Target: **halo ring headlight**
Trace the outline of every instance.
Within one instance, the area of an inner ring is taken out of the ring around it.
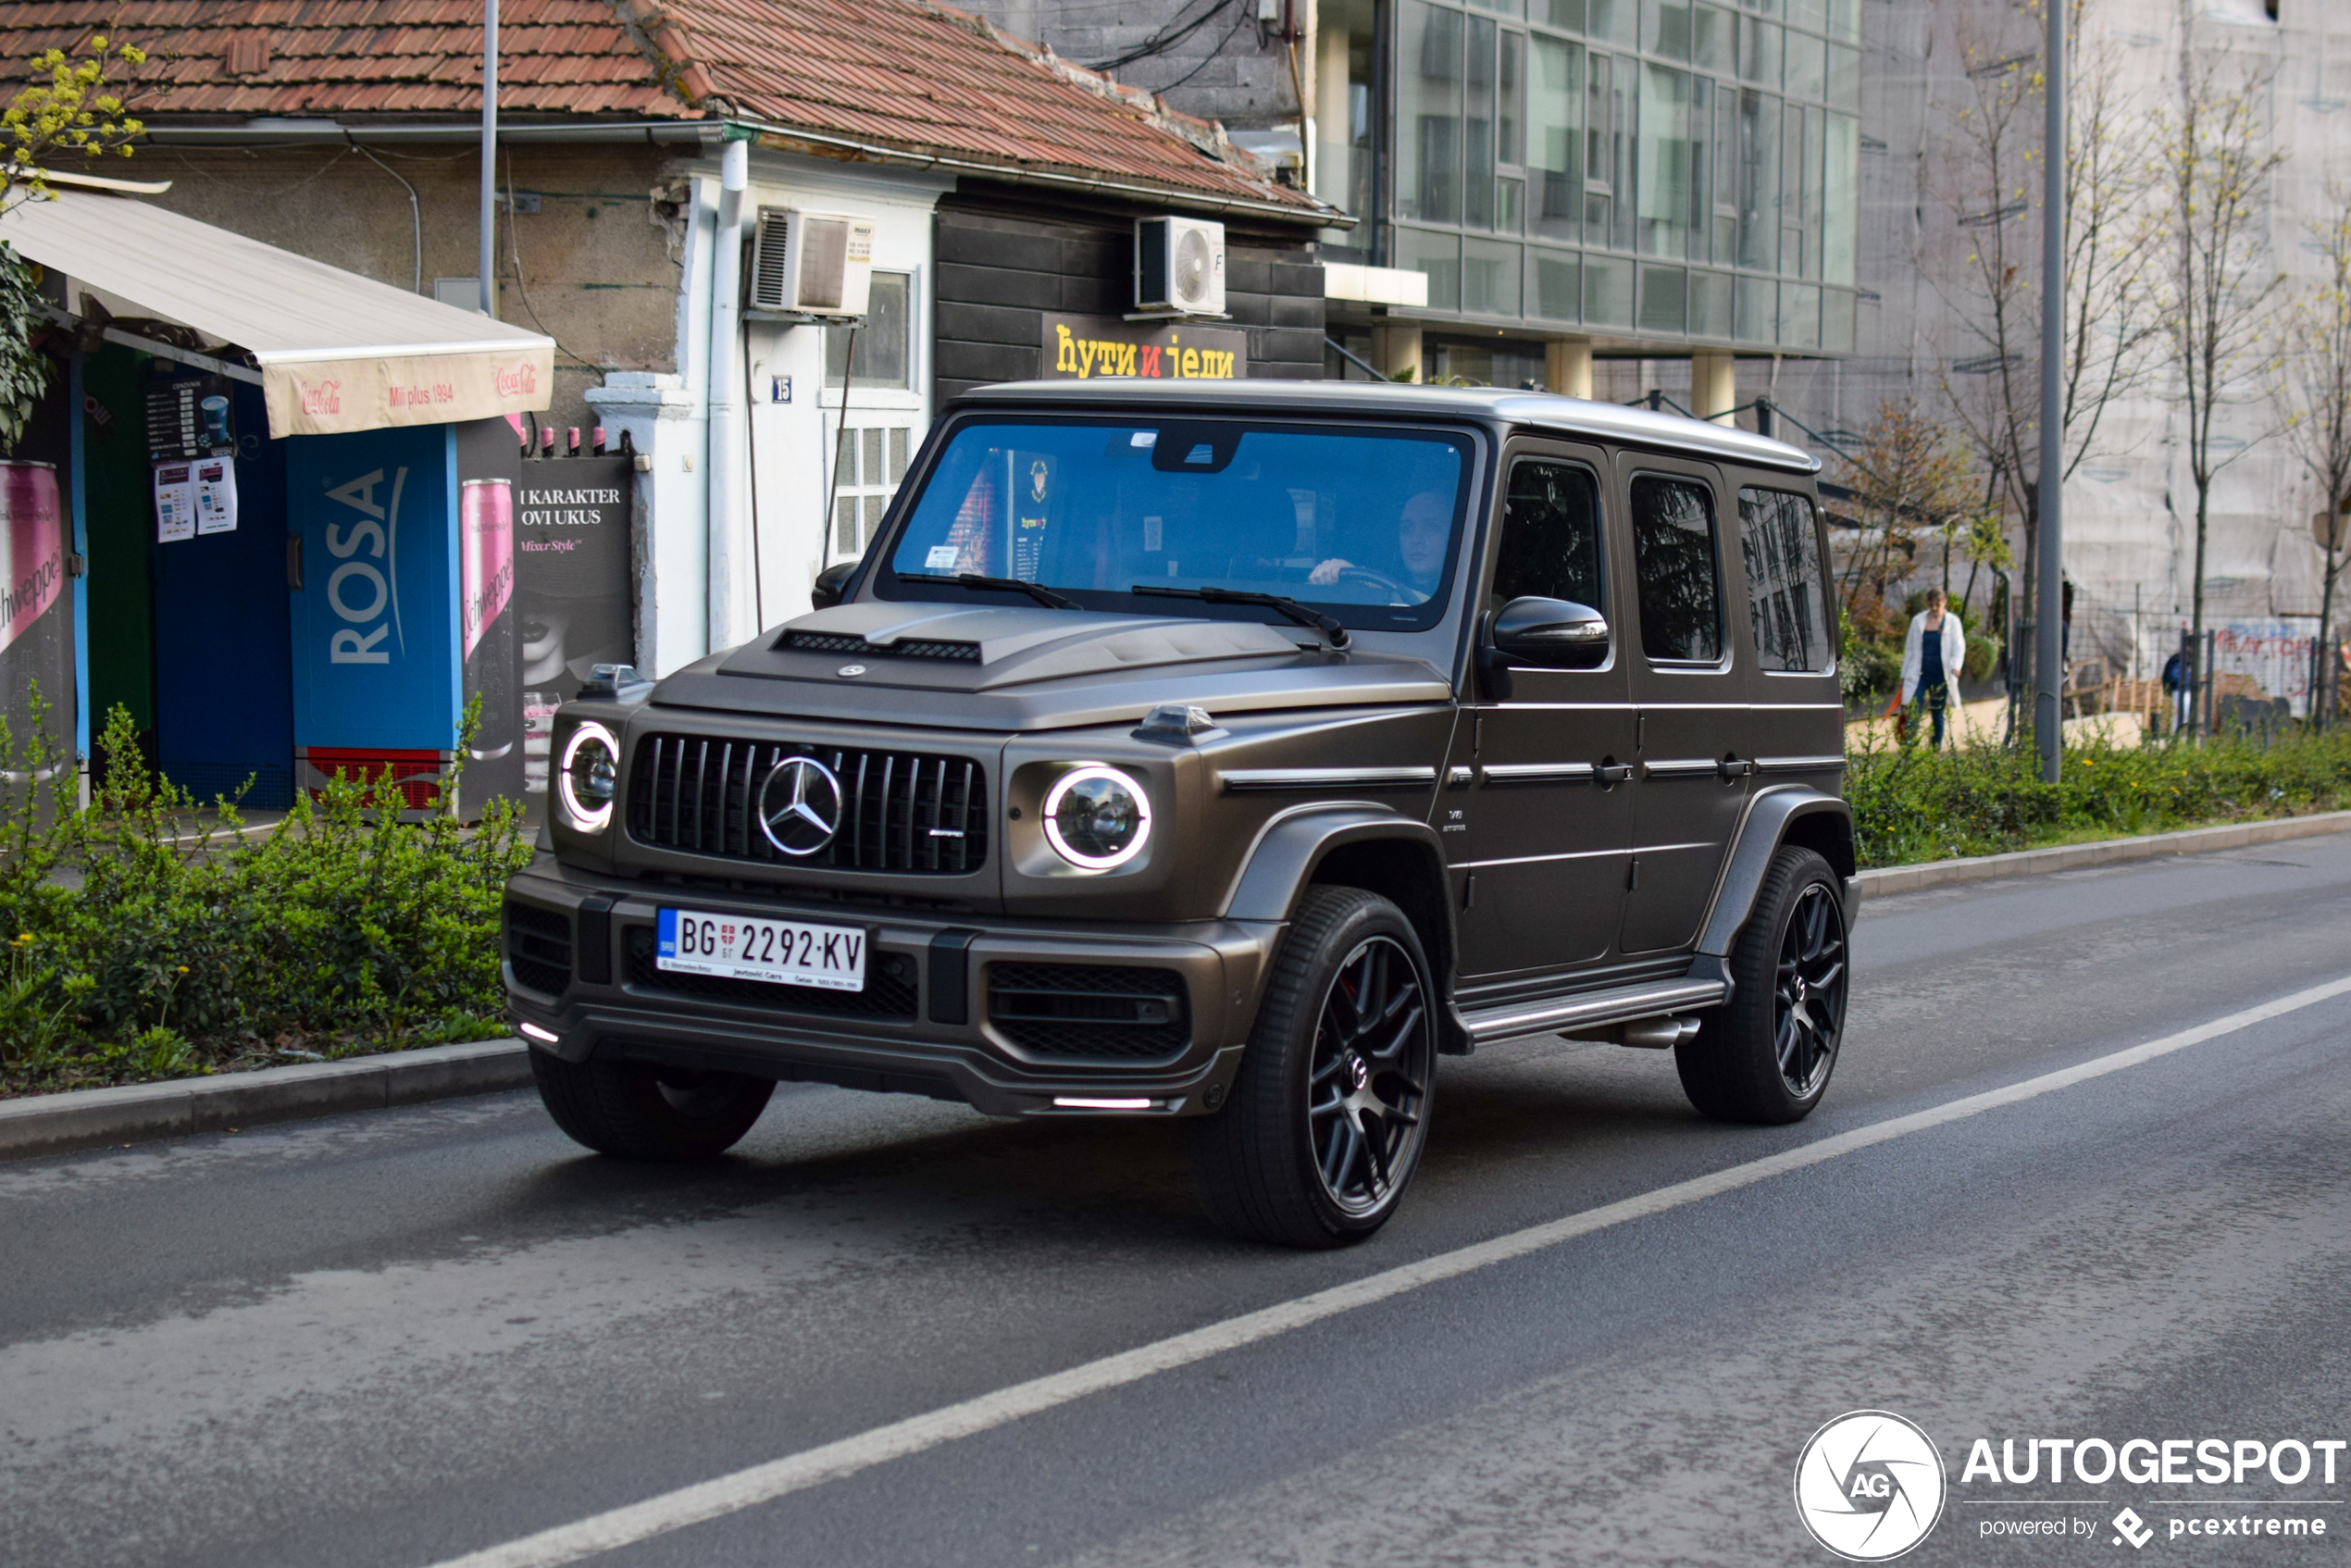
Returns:
[[[584,833],[602,833],[610,825],[617,786],[619,745],[615,734],[602,723],[588,721],[572,731],[563,748],[554,781],[559,803],[568,825]]]
[[[1141,783],[1121,769],[1097,763],[1080,764],[1056,780],[1046,795],[1042,814],[1044,833],[1054,851],[1067,862],[1088,870],[1110,870],[1132,861],[1148,843],[1152,820],[1149,796]]]

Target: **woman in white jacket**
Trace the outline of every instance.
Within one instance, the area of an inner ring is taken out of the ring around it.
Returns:
[[[1951,688],[1964,663],[1965,639],[1959,616],[1949,612],[1943,590],[1930,590],[1926,607],[1912,618],[1907,632],[1901,672],[1901,700],[1906,711],[1922,700],[1932,719],[1932,744],[1939,748],[1943,741]]]

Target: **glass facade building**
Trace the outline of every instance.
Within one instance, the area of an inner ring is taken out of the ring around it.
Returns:
[[[1858,213],[1860,0],[1391,0],[1378,8],[1385,145],[1350,149],[1386,165],[1378,231],[1350,237],[1366,259],[1426,274],[1432,331],[1445,320],[1631,344],[1841,354],[1854,347]]]

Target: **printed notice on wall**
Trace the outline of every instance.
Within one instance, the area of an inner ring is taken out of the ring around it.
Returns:
[[[193,464],[193,498],[196,534],[206,535],[233,531],[237,526],[237,493],[234,465],[227,459],[213,459]]]
[[[172,542],[192,539],[196,532],[196,501],[193,465],[182,463],[160,465],[155,468],[155,499],[158,542]]]

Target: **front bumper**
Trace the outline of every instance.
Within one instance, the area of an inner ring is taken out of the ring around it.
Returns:
[[[1217,1108],[1236,1070],[1280,923],[1218,921],[1154,926],[1050,921],[779,898],[757,892],[657,884],[578,871],[544,853],[508,883],[504,969],[511,1017],[555,1038],[532,1044],[567,1060],[634,1060],[962,1101],[991,1114],[1193,1114]],[[867,992],[852,1000],[775,987],[757,996],[709,994],[737,989],[663,975],[650,962],[652,937],[662,907],[862,927],[868,932]],[[1167,1049],[1142,1059],[1091,1056],[1039,1047],[1036,1030],[994,1015],[998,965],[1109,965],[1174,973],[1182,978],[1181,1017],[1170,1023]],[[517,975],[518,921],[553,937],[569,930],[568,972],[547,961],[554,949],[530,939]],[[1123,1101],[1123,1106],[1069,1105],[1071,1101]]]

